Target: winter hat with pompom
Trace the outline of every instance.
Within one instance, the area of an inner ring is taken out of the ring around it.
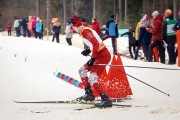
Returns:
[[[165,16],[168,17],[172,16],[172,11],[169,9],[168,8],[165,12]]]

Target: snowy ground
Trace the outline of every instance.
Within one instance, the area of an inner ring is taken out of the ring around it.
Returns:
[[[173,120],[180,120],[180,71],[174,70],[169,71],[167,70],[158,70],[134,68],[125,68],[126,72],[131,75],[163,91],[171,95],[170,97],[167,96],[154,89],[139,82],[130,77],[128,77],[133,93],[132,100],[126,100],[119,104],[130,104],[134,106],[130,108],[118,108],[114,107],[111,109],[96,109],[79,111],[75,111],[74,109],[85,107],[89,105],[40,104],[17,104],[12,102],[15,100],[25,101],[58,100],[72,100],[84,94],[84,91],[66,83],[54,76],[55,72],[59,71],[75,78],[79,80],[78,69],[90,58],[84,57],[80,54],[83,45],[78,35],[74,36],[73,41],[73,46],[68,46],[65,41],[63,36],[61,36],[61,44],[54,43],[50,42],[51,38],[48,40],[39,40],[31,38],[15,37],[8,37],[1,33],[0,38],[0,98],[0,115],[2,120],[120,120]],[[178,69],[177,65],[166,65],[159,63],[152,63],[134,60],[122,57],[123,65],[129,65],[158,67]],[[127,45],[127,39],[119,38],[118,43],[118,48],[122,51],[126,49]],[[111,51],[112,49],[110,40],[106,40],[105,43]],[[136,106],[149,106],[147,107],[134,107]]]

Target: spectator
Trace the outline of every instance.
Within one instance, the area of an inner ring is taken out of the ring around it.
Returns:
[[[16,32],[16,36],[19,37],[20,36],[19,27],[19,21],[17,17],[18,16],[14,16],[14,27]]]
[[[21,24],[22,20],[21,16],[16,17],[18,18],[19,24],[19,35],[21,35]]]
[[[175,51],[176,37],[176,33],[173,29],[174,26],[177,22],[177,20],[174,20],[172,12],[170,9],[167,9],[165,12],[165,17],[166,17],[164,22],[163,23],[163,36],[162,36],[164,41],[167,43],[167,50],[169,58],[169,60],[168,64],[176,64],[176,55]]]
[[[29,18],[25,17],[23,18],[22,19],[21,25],[23,29],[23,36],[26,37],[28,33],[27,23],[28,23],[27,19]]]
[[[41,39],[43,39],[44,26],[43,20],[40,19],[40,21],[42,24],[42,30],[41,35]]]
[[[50,26],[51,24],[51,32],[53,36],[52,38],[52,42],[54,42],[55,36],[55,34],[53,30],[53,24],[55,23],[55,19],[58,19],[56,18],[52,18],[51,22]]]
[[[123,33],[121,36],[121,37],[125,35],[128,35],[129,41],[129,51],[131,58],[133,58],[132,49],[133,47],[133,51],[135,55],[135,32],[133,28],[131,27],[129,27],[128,32]]]
[[[36,30],[36,38],[39,37],[37,38],[42,39],[42,35],[43,27],[42,21],[38,18],[37,17],[36,28],[35,26]]]
[[[158,48],[159,53],[161,62],[162,63],[166,64],[165,63],[165,50],[163,46],[162,35],[162,28],[163,16],[161,14],[160,15],[158,11],[154,11],[152,14],[153,18],[153,28],[146,28],[148,32],[152,33],[152,40],[148,48],[148,61],[151,62],[152,62],[153,48],[157,46]]]
[[[36,16],[33,16],[32,21],[32,32],[33,30],[32,34],[33,32],[33,37],[37,38],[36,33],[36,24],[37,20],[36,22]]]
[[[11,36],[11,33],[12,25],[10,21],[8,21],[6,25],[6,29],[8,33],[8,36]]]
[[[136,42],[135,53],[135,58],[133,59],[137,60],[138,58],[139,52],[140,47],[141,49],[141,45],[138,40],[139,38],[140,29],[141,25],[142,22],[148,19],[148,16],[146,14],[142,14],[141,19],[137,24],[135,31],[135,38]]]
[[[81,18],[82,24],[84,26],[88,26],[88,25],[85,19],[83,18]]]
[[[173,28],[175,31],[180,30],[180,10],[178,13],[179,18],[177,22],[174,26]]]
[[[109,20],[107,23],[106,28],[106,35],[107,33],[109,38],[110,37],[112,41],[113,53],[113,54],[117,55],[117,43],[116,39],[118,36],[118,25],[115,21],[114,19],[114,15],[112,15],[114,14],[110,15]]]
[[[100,29],[99,22],[95,19],[97,18],[92,18],[92,29],[96,31],[99,36],[100,36]]]
[[[31,37],[33,35],[32,26],[32,16],[29,16],[28,19],[28,37]]]
[[[71,41],[74,30],[72,28],[71,21],[69,19],[68,22],[67,22],[65,31],[66,35],[66,40],[68,44],[68,45],[72,45],[72,41]]]
[[[56,18],[54,23],[53,24],[53,31],[55,35],[56,41],[57,43],[61,42],[59,41],[59,37],[61,26],[61,24],[58,18]]]
[[[145,29],[148,28],[152,28],[151,24],[149,20],[146,20],[141,23],[141,24],[139,36],[138,41],[141,45],[142,47],[145,58],[145,61],[148,61],[148,46],[150,45],[152,36],[152,33],[150,33]]]

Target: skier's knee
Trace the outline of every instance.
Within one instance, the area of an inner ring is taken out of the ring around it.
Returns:
[[[88,82],[89,82],[92,87],[93,85],[93,84],[97,82],[98,78],[97,74],[95,73],[91,73],[89,76]]]
[[[85,68],[84,66],[79,69],[79,74],[81,78],[87,77],[87,72],[88,72]]]

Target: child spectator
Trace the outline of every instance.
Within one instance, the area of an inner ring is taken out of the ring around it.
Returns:
[[[32,28],[32,16],[29,16],[28,19],[28,37],[31,37],[33,33]]]
[[[36,16],[33,16],[32,23],[32,25],[33,37],[37,38],[36,33],[36,24],[37,20],[36,22]]]
[[[71,41],[73,33],[74,30],[72,29],[71,22],[72,21],[68,20],[65,31],[66,35],[66,40],[69,45],[72,45],[72,41]]]
[[[6,25],[6,29],[8,33],[8,36],[11,36],[11,33],[12,25],[10,21],[8,21]]]
[[[37,17],[36,28],[35,26],[36,30],[36,38],[39,37],[37,38],[42,39],[42,35],[43,25],[40,19],[38,18]]]
[[[129,41],[129,51],[131,58],[133,58],[132,49],[133,47],[133,51],[135,55],[135,42],[136,44],[135,37],[135,32],[133,28],[131,27],[129,27],[128,32],[123,33],[121,36],[121,37],[125,35],[128,35]]]

